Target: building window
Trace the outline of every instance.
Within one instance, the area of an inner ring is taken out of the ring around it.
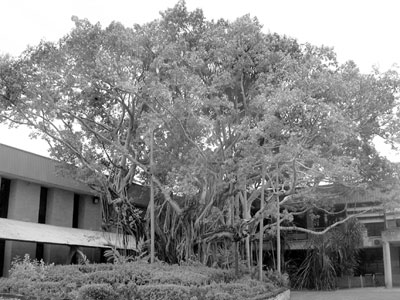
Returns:
[[[314,229],[318,231],[324,229],[328,226],[328,216],[324,212],[318,211],[319,212],[314,212],[311,216],[313,223],[313,225]]]
[[[369,237],[378,236],[380,237],[382,232],[383,230],[384,232],[384,223],[382,222],[378,223],[365,223],[364,226],[365,226],[367,230],[367,234]]]
[[[0,181],[1,181],[0,190],[0,217],[3,218],[7,218],[8,212],[9,197],[11,180],[5,178],[1,178]]]
[[[383,263],[383,254],[382,247],[377,248],[368,248],[360,249],[360,252],[358,256],[359,264],[355,271],[355,275],[376,274],[384,274]]]
[[[301,215],[294,215],[293,218],[293,224],[298,227],[305,228],[307,228],[307,215],[305,214]]]
[[[39,212],[38,219],[38,223],[43,224],[47,223],[46,222],[47,201],[47,199],[48,189],[44,187],[41,187],[40,195]]]
[[[74,228],[78,228],[79,224],[79,209],[80,195],[78,194],[74,194],[73,214],[73,218],[72,227]]]
[[[45,187],[41,187],[40,196],[39,208],[38,221],[39,224],[45,224],[46,222],[47,202],[48,189]],[[36,259],[40,261],[44,258],[44,244],[42,243],[36,243]]]
[[[36,243],[36,258],[39,262],[40,261],[44,259],[44,243]]]

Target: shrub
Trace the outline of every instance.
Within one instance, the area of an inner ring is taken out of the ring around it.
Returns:
[[[29,254],[26,254],[23,259],[17,258],[12,261],[10,272],[10,277],[18,279],[35,279],[39,281],[44,279],[49,269],[52,268],[53,264],[46,265],[43,260],[39,261],[35,259],[31,260]]]
[[[197,273],[186,271],[188,270],[182,270],[180,271],[174,270],[172,271],[155,271],[152,275],[151,282],[155,284],[175,284],[187,286],[194,285],[202,285],[206,284],[210,279],[205,275]]]
[[[203,265],[199,264],[195,265],[186,265],[181,266],[175,265],[171,267],[174,274],[179,274],[175,276],[180,276],[183,280],[188,281],[193,280],[193,284],[208,284],[213,282],[217,283],[224,282],[230,282],[235,280],[236,276],[234,270],[218,269],[207,267]]]
[[[80,288],[78,292],[78,300],[105,300],[114,299],[118,297],[117,293],[113,290],[112,286],[108,284],[88,284],[90,285],[85,285]]]
[[[198,291],[193,290],[193,295],[199,300],[208,300],[231,299],[239,300],[248,299],[253,299],[257,297],[261,297],[261,299],[268,299],[273,291],[277,290],[276,286],[271,283],[263,283],[249,278],[245,278],[235,282],[227,283],[211,284],[204,287]],[[206,292],[204,294],[204,288]]]
[[[124,281],[123,274],[120,274],[122,273],[111,270],[107,271],[99,271],[86,274],[85,282],[89,284],[99,284],[103,283],[111,285],[116,284],[122,283]]]
[[[66,285],[62,282],[39,282],[29,286],[20,293],[29,296],[34,296],[38,299],[44,300],[51,299],[62,299],[69,298],[70,293],[74,290],[72,286]]]
[[[65,266],[57,265],[47,269],[47,271],[43,279],[44,281],[59,282],[73,282],[77,284],[79,284],[79,283],[84,274],[80,272],[80,270],[76,267],[78,266],[69,265]]]
[[[289,287],[290,283],[290,281],[289,277],[287,273],[281,274],[276,271],[270,269],[268,270],[267,270],[265,278],[270,281],[271,281],[278,286]]]
[[[136,298],[138,288],[137,288],[136,284],[132,283],[128,283],[126,284],[121,284],[117,286],[116,291],[119,296],[119,299],[129,299],[127,300],[135,299],[135,296]]]
[[[138,286],[137,298],[141,300],[168,300],[172,299],[189,300],[190,298],[190,291],[189,287],[178,285],[171,284],[155,285],[151,284],[151,285]]]
[[[0,279],[0,293],[13,293],[22,295],[27,296],[32,296],[38,299],[46,300],[47,299],[63,299],[71,294],[76,288],[76,287],[66,284],[62,282],[48,282],[32,281],[25,279],[18,280],[8,279]]]
[[[264,283],[251,279],[249,275],[236,281],[234,271],[209,268],[202,265],[169,265],[162,263],[149,264],[141,261],[124,264],[95,264],[89,265],[47,266],[42,263],[26,259],[16,262],[9,278],[0,280],[0,292],[12,293],[38,297],[42,299],[111,299],[115,300],[124,299],[173,299],[208,300],[222,300],[231,299],[232,294],[235,299],[254,299],[258,295],[266,295],[277,288],[285,280],[272,272],[268,273],[272,280],[266,278]]]
[[[215,283],[224,282],[226,283],[234,281],[236,278],[236,276],[234,270],[224,270],[216,269],[216,270],[210,273],[209,276],[210,282],[217,282]]]
[[[14,284],[14,281],[8,278],[0,278],[0,293],[10,293],[12,292],[12,288]]]

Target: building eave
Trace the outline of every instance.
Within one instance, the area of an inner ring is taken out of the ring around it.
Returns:
[[[0,143],[0,176],[9,178],[10,179],[19,179],[50,187],[58,188],[84,194],[93,194],[93,191],[87,186],[71,178],[61,176],[57,171],[58,162],[54,160],[32,153],[6,145]]]
[[[0,218],[0,239],[17,241],[32,242],[50,244],[102,248],[114,248],[136,250],[136,239],[132,236],[128,236],[123,239],[122,236],[115,233],[72,228],[28,222],[4,218]]]

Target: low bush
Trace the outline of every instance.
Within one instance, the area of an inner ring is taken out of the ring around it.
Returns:
[[[273,280],[266,279],[263,283],[245,276],[240,279],[235,279],[234,271],[210,268],[200,265],[169,265],[162,263],[150,264],[140,261],[123,264],[102,264],[57,266],[51,265],[47,266],[42,263],[25,258],[14,263],[9,278],[0,279],[0,292],[19,294],[40,299],[69,299],[73,300],[110,299],[116,300],[137,299],[165,299],[200,300],[259,299],[259,295],[268,295],[284,284],[285,278],[274,273],[268,274]]]
[[[103,300],[114,299],[118,297],[117,293],[114,290],[110,284],[88,284],[90,285],[85,285],[80,288],[78,292],[78,300]]]
[[[0,293],[11,293],[12,288],[14,283],[14,280],[7,278],[0,278]]]
[[[177,285],[173,284],[169,284],[157,285],[152,284],[148,285],[139,286],[137,292],[136,299],[143,300],[161,300],[180,299],[185,300],[185,299],[189,300],[190,296],[190,288],[186,286]]]
[[[268,270],[266,273],[265,279],[266,277],[267,279],[267,280],[272,282],[279,286],[288,287],[289,287],[290,283],[290,281],[289,277],[287,273],[281,274],[276,271],[272,270]]]

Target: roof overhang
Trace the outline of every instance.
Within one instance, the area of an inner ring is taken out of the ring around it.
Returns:
[[[95,231],[42,224],[27,222],[4,218],[0,218],[0,239],[17,241],[32,242],[63,245],[102,248],[112,248],[136,250],[136,239],[132,236],[127,236],[123,239],[122,235],[114,233]]]
[[[83,194],[93,194],[93,191],[87,186],[67,176],[62,176],[57,170],[61,164],[54,160],[22,150],[5,145],[0,143],[0,175],[8,178],[9,179],[19,179],[49,187],[59,188]]]

